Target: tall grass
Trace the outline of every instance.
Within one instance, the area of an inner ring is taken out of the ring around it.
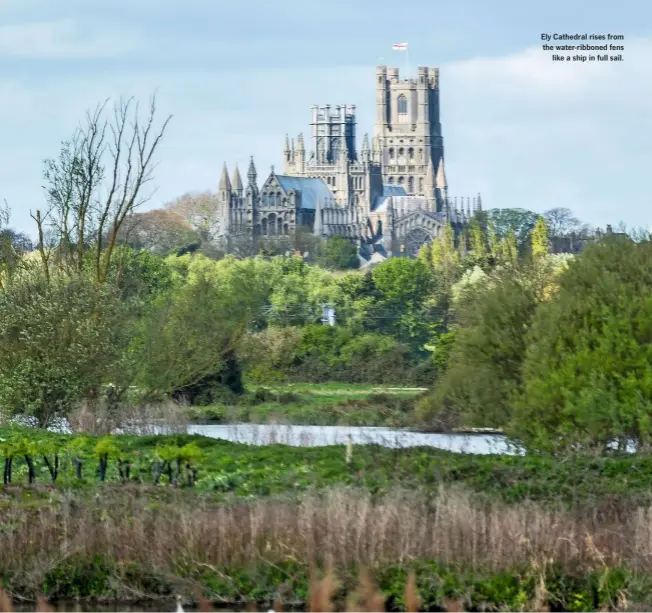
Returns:
[[[108,487],[95,495],[94,503],[80,503],[72,492],[65,495],[59,504],[31,509],[12,505],[0,509],[0,576],[21,575],[40,582],[46,572],[72,556],[108,556],[119,561],[137,562],[146,568],[174,571],[176,561],[214,566],[235,566],[292,559],[309,567],[323,567],[328,561],[336,568],[371,567],[384,564],[404,564],[420,557],[474,569],[498,571],[537,560],[549,560],[573,568],[627,565],[633,569],[652,570],[652,508],[638,508],[630,511],[554,510],[531,504],[508,505],[477,501],[468,494],[451,489],[441,491],[432,503],[417,492],[396,490],[376,500],[368,492],[343,488],[291,498],[269,499],[216,506],[199,497],[185,498],[183,493],[170,492],[170,499],[151,504],[137,488]]]

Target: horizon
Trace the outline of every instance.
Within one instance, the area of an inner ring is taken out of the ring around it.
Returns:
[[[386,17],[398,9],[386,0],[346,5],[342,0],[318,1],[310,6],[290,0],[250,10],[247,4],[218,8],[205,0],[189,0],[181,10],[172,0],[143,0],[135,7],[122,0],[90,6],[78,0],[64,0],[54,6],[44,0],[0,2],[0,199],[6,199],[12,211],[11,228],[35,236],[29,212],[43,207],[42,160],[59,154],[60,142],[70,137],[86,110],[108,97],[135,96],[143,103],[156,91],[160,119],[174,115],[157,157],[156,195],[141,211],[158,208],[186,192],[216,191],[223,163],[243,170],[253,154],[261,185],[272,166],[282,170],[285,135],[295,138],[301,131],[310,150],[310,107],[314,104],[355,104],[357,118],[356,147],[359,151],[365,131],[373,136],[376,65],[397,66],[401,78],[416,76],[417,65],[436,66],[441,70],[441,117],[450,196],[473,197],[480,191],[485,209],[520,208],[541,213],[555,207],[569,208],[582,221],[598,228],[623,222],[630,228],[652,226],[646,176],[652,161],[647,135],[652,133],[652,43],[649,26],[652,8],[641,0],[628,0],[616,9],[606,0],[591,2],[589,12],[558,0],[536,7],[523,7],[514,0],[504,0],[489,7],[476,0],[443,1],[435,8],[424,0],[405,0],[399,10],[418,17],[402,28]],[[624,63],[556,63],[541,47],[542,32],[624,34]],[[391,50],[393,43],[409,43],[407,52]],[[465,15],[475,13],[471,23]]]

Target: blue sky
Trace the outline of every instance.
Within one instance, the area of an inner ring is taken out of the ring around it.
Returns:
[[[159,111],[175,115],[158,156],[157,191],[149,206],[159,206],[185,192],[215,189],[223,161],[244,167],[253,154],[263,179],[272,164],[281,169],[284,134],[309,133],[311,104],[357,104],[359,136],[374,129],[374,67],[380,60],[404,70],[405,55],[390,50],[393,42],[409,42],[409,65],[415,73],[417,65],[439,66],[447,174],[451,195],[472,196],[481,191],[486,207],[522,207],[541,212],[556,206],[570,207],[583,221],[597,226],[624,221],[628,227],[652,226],[652,196],[647,180],[652,171],[652,3],[647,0],[547,0],[543,2],[516,0],[289,0],[228,2],[219,0],[0,0],[0,197],[9,201],[14,228],[34,234],[29,211],[42,206],[42,159],[57,155],[60,141],[70,136],[85,111],[108,96],[136,96],[144,101],[157,89]],[[624,33],[624,63],[558,65],[541,48],[541,32]]]

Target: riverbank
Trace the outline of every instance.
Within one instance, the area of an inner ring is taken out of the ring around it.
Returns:
[[[126,486],[176,483],[187,491],[205,491],[218,498],[226,496],[256,497],[337,486],[356,486],[378,494],[398,485],[424,492],[436,492],[440,486],[463,486],[471,491],[509,502],[531,500],[572,505],[582,502],[599,506],[615,504],[640,505],[652,502],[652,457],[641,455],[602,457],[570,456],[562,458],[524,455],[478,455],[452,452],[426,447],[401,448],[354,444],[349,457],[345,444],[326,447],[294,447],[283,445],[246,445],[194,435],[115,435],[107,438],[50,433],[29,428],[12,430],[0,428],[0,455],[5,463],[11,454],[11,484],[21,493],[31,479],[35,485],[51,483],[56,462],[56,487],[94,491],[103,484],[122,483]],[[32,471],[25,458],[30,457]]]
[[[250,386],[244,395],[229,397],[219,404],[186,407],[187,418],[194,423],[217,424],[251,423],[260,424],[285,424],[327,426],[343,425],[350,426],[419,427],[419,423],[414,414],[414,404],[418,397],[425,392],[426,388],[408,388],[365,385],[289,383],[270,387]]]
[[[652,509],[634,508],[616,519],[586,506],[569,511],[530,503],[509,505],[476,497],[456,488],[442,488],[433,499],[413,490],[394,488],[377,497],[365,489],[337,487],[302,493],[291,492],[255,500],[229,499],[217,504],[209,495],[166,488],[107,485],[90,497],[79,491],[48,489],[49,505],[7,504],[6,493],[0,506],[0,524],[4,527],[0,541],[0,579],[16,597],[29,598],[41,591],[49,600],[78,598],[170,600],[177,593],[191,600],[200,596],[219,604],[241,607],[253,603],[266,607],[279,600],[287,608],[305,608],[312,569],[324,569],[331,563],[339,585],[333,597],[341,608],[344,595],[358,587],[360,569],[367,569],[381,591],[387,610],[405,610],[405,587],[408,573],[414,572],[422,610],[445,610],[446,601],[455,601],[466,610],[560,610],[564,611],[623,610],[623,602],[641,610],[652,605],[650,532]]]

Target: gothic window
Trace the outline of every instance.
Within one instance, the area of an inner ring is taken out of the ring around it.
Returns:
[[[418,162],[422,163],[423,161],[423,149],[420,148],[418,151]]]
[[[413,194],[414,192],[414,177],[410,176],[408,179],[408,190],[407,190],[409,194]]]
[[[401,94],[398,98],[397,103],[398,114],[401,115],[403,114],[407,114],[407,100],[405,96],[406,95]]]
[[[419,193],[422,194],[423,194],[423,178],[419,178]]]
[[[389,155],[390,159],[394,160],[394,148],[389,148]]]
[[[404,152],[404,148],[400,147],[402,148],[399,148],[398,153],[399,157],[400,157],[404,156],[405,150]]]
[[[276,194],[276,199],[275,203],[277,207],[278,206],[281,204],[281,194],[282,193],[278,192]]]
[[[408,150],[408,157],[411,162],[414,158],[414,150],[411,146]]]
[[[336,177],[332,177],[332,183],[333,187],[336,187]]]
[[[331,150],[331,157],[333,161],[337,160],[340,154],[340,139],[338,138],[334,138],[332,139]]]
[[[283,233],[284,235],[288,235],[289,233],[289,228],[288,224],[284,224],[283,229]]]
[[[268,223],[269,235],[275,235],[276,233],[276,217],[274,214],[270,214],[268,219]]]
[[[282,218],[279,217],[277,220],[277,234],[280,235],[283,233],[283,222]]]
[[[388,180],[388,184],[390,184],[390,185],[394,184],[394,179],[393,177],[389,177]]]
[[[404,183],[404,177],[402,176],[398,178],[398,183],[399,185],[403,185]]]
[[[268,231],[267,224],[267,220],[264,218],[263,217],[261,224],[262,235],[265,236],[267,236]]]

